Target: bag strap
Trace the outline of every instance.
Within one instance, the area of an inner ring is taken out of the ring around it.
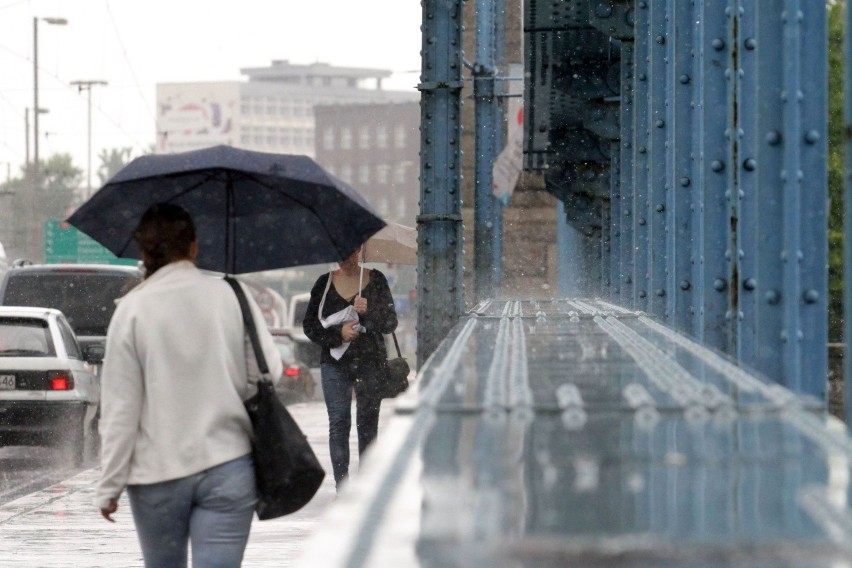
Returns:
[[[395,332],[392,332],[392,334],[398,357],[402,358],[402,357],[399,345]]]
[[[233,289],[237,297],[240,307],[246,332],[249,336],[261,375],[269,375],[269,369],[262,351],[258,334],[246,296],[242,288],[236,280],[227,275],[224,279]]]

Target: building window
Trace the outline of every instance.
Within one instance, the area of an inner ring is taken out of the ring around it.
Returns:
[[[405,148],[406,142],[406,128],[402,125],[397,125],[394,129],[394,144],[396,148]]]
[[[333,150],[335,138],[334,137],[334,131],[333,127],[326,127],[323,132],[323,148],[327,150]]]
[[[352,148],[352,131],[350,127],[342,127],[340,135],[340,143],[341,149],[348,150]]]
[[[277,144],[278,140],[276,129],[272,127],[266,129],[266,144],[269,146],[273,146]]]
[[[369,147],[370,138],[369,127],[365,126],[359,127],[359,148],[364,149],[368,149]]]
[[[380,125],[376,127],[376,148],[387,148],[388,144],[388,130],[386,125]]]
[[[359,172],[358,179],[359,183],[364,184],[368,184],[370,180],[370,174],[369,176],[370,169],[369,165],[363,164],[359,166]]]
[[[406,214],[406,200],[401,197],[399,197],[396,204],[397,206],[397,219],[401,219],[405,218]]]
[[[279,108],[279,114],[284,117],[288,117],[291,116],[291,106],[288,100],[285,99],[281,101]]]
[[[340,177],[345,183],[352,184],[352,170],[351,166],[347,164],[341,167]]]
[[[379,199],[378,209],[380,214],[384,217],[389,217],[389,201],[387,197],[383,197]]]
[[[253,114],[258,115],[262,115],[263,113],[263,100],[258,98],[253,100]]]
[[[306,115],[305,109],[305,105],[304,101],[300,100],[293,100],[293,116],[301,117]]]
[[[394,173],[394,183],[399,184],[403,184],[406,182],[406,178],[407,162],[400,162],[396,167]]]
[[[285,128],[278,128],[279,142],[280,146],[291,146],[291,138],[289,129]]]
[[[241,104],[241,114],[245,116],[249,116],[251,112],[251,108],[248,102],[244,101]]]
[[[389,165],[383,165],[385,164],[376,166],[376,178],[377,184],[382,185],[387,185],[389,182],[391,169]]]

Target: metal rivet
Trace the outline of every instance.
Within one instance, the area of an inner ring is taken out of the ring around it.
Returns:
[[[756,168],[756,164],[757,166],[756,160],[753,158],[749,158],[744,161],[743,166],[746,171],[754,171]]]
[[[725,41],[721,38],[714,38],[716,39],[712,40],[711,45],[714,50],[719,51],[723,50],[725,46]]]
[[[748,291],[752,291],[756,289],[757,285],[756,279],[752,278],[748,278],[750,279],[746,279],[743,283],[743,288]]]
[[[756,40],[753,38],[747,38],[744,43],[745,48],[748,50],[754,50],[756,47]]]
[[[665,122],[661,119],[659,119],[655,122],[655,126],[658,128],[662,128],[665,126]]]
[[[647,77],[645,73],[640,73],[637,75],[637,79],[640,81],[645,81]]]
[[[690,178],[685,176],[679,179],[679,182],[681,186],[686,187],[690,186],[691,182]]]
[[[816,130],[809,130],[805,136],[805,141],[810,144],[814,144],[820,140],[820,133]]]
[[[780,302],[781,296],[779,291],[773,289],[766,292],[765,297],[766,302],[771,305],[776,305]]]
[[[680,286],[681,290],[686,291],[690,289],[691,288],[691,284],[688,280],[685,280],[681,281]]]
[[[638,152],[641,154],[643,154],[647,152],[647,150],[645,146],[641,146],[638,148]]]
[[[721,292],[725,290],[727,285],[726,281],[722,278],[718,278],[714,280],[713,286],[715,290]]]
[[[665,205],[663,204],[658,204],[656,207],[656,211],[661,213],[665,211]]]
[[[603,3],[599,3],[596,7],[595,12],[596,16],[600,18],[609,18],[612,14],[612,10],[611,6]]]
[[[818,302],[820,295],[818,291],[812,289],[804,292],[803,298],[804,302],[808,304],[813,304]]]
[[[711,162],[711,169],[715,172],[720,172],[724,170],[724,162],[723,162],[719,160],[715,160]]]
[[[638,223],[641,227],[642,226],[646,225],[646,221],[644,218],[640,218],[638,221]]]
[[[644,1],[640,1],[638,4],[639,8],[642,9],[646,9],[647,7],[647,3]]]
[[[656,38],[656,43],[657,43],[661,45],[665,44],[665,36],[661,35],[658,35]]]
[[[643,290],[639,292],[638,295],[641,298],[646,298],[647,295],[646,291]]]
[[[628,284],[632,283],[632,279],[629,275],[624,277],[624,282]]]
[[[679,79],[680,83],[684,84],[688,84],[691,80],[689,75],[685,74],[684,74],[679,77]]]
[[[656,291],[656,295],[659,297],[664,297],[666,293],[664,289],[661,288]]]
[[[766,136],[766,142],[770,145],[778,145],[781,141],[781,134],[777,130],[773,130],[768,132]]]

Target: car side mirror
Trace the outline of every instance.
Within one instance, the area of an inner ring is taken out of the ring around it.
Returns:
[[[102,363],[105,355],[105,348],[103,345],[95,344],[85,346],[83,353],[83,357],[85,362],[90,364],[97,365]]]

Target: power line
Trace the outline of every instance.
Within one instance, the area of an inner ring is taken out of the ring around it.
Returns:
[[[122,55],[123,56],[135,84],[140,97],[147,108],[150,116],[155,120],[156,116],[148,100],[144,94],[142,87],[139,81],[134,68],[128,56],[116,23],[111,10],[109,0],[105,0],[105,5],[120,47]]]

